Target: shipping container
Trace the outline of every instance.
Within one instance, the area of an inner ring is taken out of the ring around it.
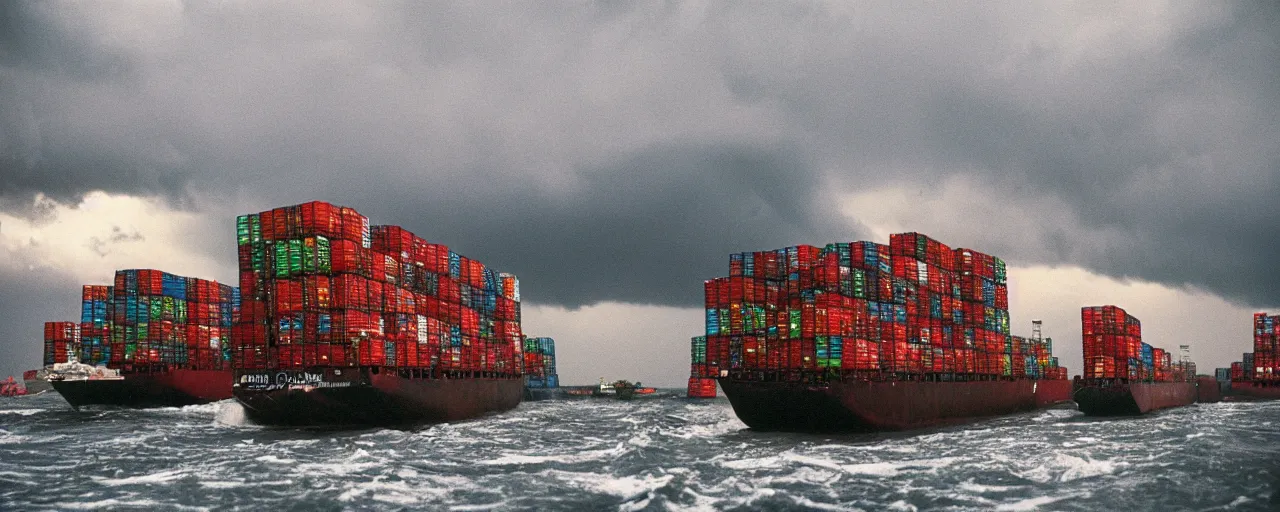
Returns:
[[[88,323],[102,326],[100,331],[107,341],[103,354],[107,366],[112,368],[137,367],[223,371],[230,369],[232,326],[240,310],[240,296],[237,289],[214,281],[176,275],[153,269],[129,269],[116,271],[113,286],[105,287],[85,286],[87,295],[92,287],[95,294],[109,293],[110,299],[105,301],[101,323],[91,318]],[[97,364],[101,361],[90,357],[85,364]]]
[[[547,337],[525,337],[523,344],[523,370],[526,381],[526,386],[532,388],[558,388],[558,377],[556,368],[555,349],[554,339]]]
[[[68,362],[70,356],[80,350],[79,348],[81,340],[80,326],[74,322],[45,322],[44,326],[43,347],[43,361],[46,366]]]

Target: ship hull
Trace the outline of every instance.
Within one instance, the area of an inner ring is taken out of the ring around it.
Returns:
[[[1212,403],[1221,402],[1223,395],[1220,385],[1216,379],[1210,377],[1196,378],[1197,394],[1196,403]]]
[[[40,379],[28,379],[23,381],[28,394],[33,395],[35,394],[54,390],[53,386],[46,380]]]
[[[1162,409],[1185,406],[1196,402],[1198,393],[1196,383],[1192,382],[1137,382],[1133,383],[1100,384],[1086,383],[1081,385],[1073,396],[1083,414],[1093,416],[1124,416],[1139,415]]]
[[[1250,400],[1271,400],[1280,399],[1280,383],[1271,382],[1267,383],[1261,382],[1230,382],[1230,395],[1236,398]]]
[[[232,371],[228,370],[192,370],[179,369],[155,373],[124,373],[122,379],[96,379],[54,380],[49,383],[74,407],[98,405],[141,408],[154,407],[177,407],[208,403],[231,398]]]
[[[394,426],[442,423],[463,420],[514,408],[521,402],[524,392],[524,379],[505,377],[432,378],[404,376],[391,372],[374,373],[368,369],[328,369],[309,372],[279,371],[237,371],[234,394],[250,420],[261,425],[314,427],[337,426]]]
[[[525,387],[523,401],[531,401],[554,400],[566,398],[566,394],[559,388],[533,388]]]
[[[1005,380],[956,382],[878,381],[833,382],[817,386],[794,382],[773,382],[725,379],[719,379],[720,388],[728,398],[738,417],[752,429],[764,431],[839,432],[897,431],[968,422],[983,418],[1029,411],[1070,400],[1070,381]]]

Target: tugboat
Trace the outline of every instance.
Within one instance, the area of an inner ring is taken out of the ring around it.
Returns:
[[[655,393],[657,389],[650,387],[643,387],[640,382],[632,383],[626,380],[620,380],[608,383],[601,376],[598,386],[588,387],[570,387],[564,388],[566,394],[570,396],[585,397],[610,397],[622,400],[630,400],[637,395],[650,395]]]

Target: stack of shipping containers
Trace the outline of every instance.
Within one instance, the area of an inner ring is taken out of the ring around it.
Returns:
[[[46,322],[44,326],[43,353],[43,361],[45,366],[68,362],[68,352],[77,350],[80,343],[80,327],[74,322]]]
[[[889,247],[871,242],[837,243],[821,248],[808,246],[730,255],[730,276],[705,282],[706,315],[705,358],[700,361],[699,339],[694,339],[692,379],[713,378],[731,372],[742,378],[771,378],[779,374],[826,377],[857,375],[867,378],[928,376],[941,379],[1036,378],[1066,379],[1066,369],[1058,367],[1047,342],[1033,342],[1010,335],[1005,267],[1000,259],[968,249],[954,249],[918,233],[892,234]]]
[[[707,345],[707,336],[696,336],[691,339],[691,373],[688,383],[687,396],[691,398],[714,398],[716,394],[716,380],[712,377],[703,375],[708,371],[706,367]],[[708,319],[712,318],[708,314]]]
[[[523,369],[526,379],[526,386],[533,388],[558,388],[558,377],[556,369],[554,339],[547,337],[526,337],[524,341],[524,365]]]
[[[109,308],[113,294],[112,286],[84,285],[82,289],[81,316],[80,328],[81,332],[81,344],[79,358],[80,363],[97,366],[108,364],[110,356],[109,340],[110,336],[110,321]]]
[[[175,275],[156,270],[117,270],[112,287],[92,287],[95,295],[110,289],[111,298],[106,305],[104,327],[110,331],[106,358],[110,367],[165,367],[204,370],[220,370],[229,368],[231,326],[238,311],[239,295],[235,288],[212,281]]]
[[[298,369],[324,367],[391,367],[442,372],[520,375],[522,352],[518,282],[513,275],[498,273],[439,244],[430,243],[397,226],[370,226],[368,219],[355,210],[322,202],[312,202],[238,217],[237,222],[241,290],[244,297],[240,322],[236,326],[233,364],[238,369]]]
[[[1269,315],[1265,313],[1254,313],[1254,341],[1252,354],[1245,354],[1245,360],[1243,365],[1244,377],[1249,380],[1266,381],[1276,380],[1280,376],[1280,372],[1277,368],[1280,357],[1280,347],[1277,343],[1277,334],[1280,330],[1280,317]]]
[[[1131,381],[1182,382],[1194,379],[1195,364],[1172,360],[1172,354],[1163,349],[1154,347],[1142,341],[1140,321],[1121,308],[1112,305],[1083,307],[1081,311],[1084,361],[1084,377],[1088,379],[1122,379]]]

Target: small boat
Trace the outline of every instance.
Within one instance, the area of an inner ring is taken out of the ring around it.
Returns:
[[[26,395],[27,391],[25,387],[19,385],[11,375],[5,380],[0,382],[0,397],[13,397]]]
[[[562,387],[566,395],[581,397],[610,397],[628,401],[636,395],[651,395],[656,392],[656,388],[648,387],[642,387],[640,382],[633,383],[625,380],[620,380],[612,382],[606,382],[602,376],[597,386]]]

